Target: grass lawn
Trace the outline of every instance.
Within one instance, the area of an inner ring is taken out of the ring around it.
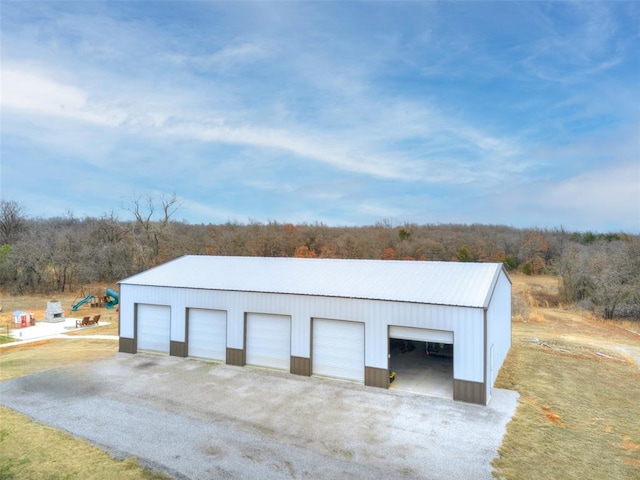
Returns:
[[[14,342],[15,340],[8,336],[4,334],[0,333],[0,344],[9,343]]]
[[[96,359],[112,357],[117,352],[118,346],[117,341],[89,339],[81,341],[69,339],[49,339],[30,343],[9,345],[0,349],[0,381],[19,377],[33,373],[71,365]]]

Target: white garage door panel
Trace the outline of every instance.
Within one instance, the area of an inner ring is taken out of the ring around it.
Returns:
[[[413,328],[415,327],[390,326],[389,333],[390,338],[438,343],[453,344],[453,332],[440,330]]]
[[[322,319],[313,319],[312,366],[312,374],[364,382],[364,323]]]
[[[246,364],[290,371],[291,333],[291,320],[289,316],[251,313],[247,314],[246,331]]]
[[[194,357],[198,357],[222,361],[226,360],[226,312],[218,310],[196,309],[190,308],[188,318],[188,355]]]
[[[147,350],[165,353],[169,353],[170,345],[170,307],[168,306],[141,304],[137,304],[137,348],[140,350]]]

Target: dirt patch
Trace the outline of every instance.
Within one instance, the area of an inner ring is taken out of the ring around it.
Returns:
[[[541,407],[545,414],[546,418],[552,423],[553,423],[561,427],[565,427],[565,424],[560,420],[560,416],[558,414],[551,411],[551,407],[547,406],[543,406]]]

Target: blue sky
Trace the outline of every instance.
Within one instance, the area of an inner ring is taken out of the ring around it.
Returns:
[[[482,223],[575,230],[640,232],[640,3],[634,2],[157,2],[1,2],[1,138],[0,185],[3,199],[19,201],[31,217],[116,215],[128,219],[126,208],[134,198],[176,193],[181,206],[174,218],[195,223],[267,221],[337,225],[369,225],[385,219],[395,223]]]

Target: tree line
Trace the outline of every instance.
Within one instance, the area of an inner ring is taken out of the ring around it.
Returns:
[[[175,196],[134,198],[126,209],[129,219],[122,220],[112,213],[97,217],[76,218],[71,214],[50,218],[29,218],[21,205],[14,201],[0,200],[0,283],[4,291],[15,294],[61,292],[77,289],[87,284],[102,283],[112,284],[128,276],[186,254],[328,258],[478,262],[502,262],[508,270],[533,275],[544,273],[556,274],[562,277],[562,301],[577,302],[607,318],[620,317],[640,318],[640,236],[622,233],[567,232],[563,229],[521,229],[507,226],[474,224],[470,225],[440,224],[434,225],[394,224],[387,219],[370,226],[328,226],[321,223],[229,222],[222,224],[194,224],[173,220],[179,205]]]

